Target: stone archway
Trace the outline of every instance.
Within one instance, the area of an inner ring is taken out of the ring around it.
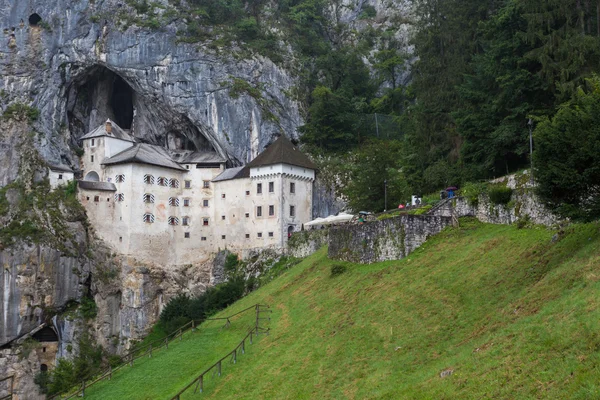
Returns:
[[[98,173],[94,171],[90,171],[85,175],[84,180],[87,181],[99,182],[100,180]]]

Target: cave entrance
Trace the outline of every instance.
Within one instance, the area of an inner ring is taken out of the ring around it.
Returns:
[[[29,22],[30,26],[38,26],[38,25],[42,20],[41,16],[39,14],[35,13],[33,14],[31,14],[29,18]]]
[[[69,89],[68,102],[68,114],[70,129],[77,138],[102,124],[108,119],[115,121],[122,129],[132,129],[134,117],[134,105],[136,101],[136,93],[124,79],[110,70],[102,66],[95,66],[78,76]]]
[[[115,76],[112,85],[111,107],[114,113],[114,119],[121,128],[126,129],[131,129],[134,114],[133,101],[133,91],[129,85],[119,76]]]

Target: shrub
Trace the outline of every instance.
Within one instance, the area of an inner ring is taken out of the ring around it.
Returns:
[[[487,191],[487,183],[475,183],[469,182],[464,185],[460,190],[460,195],[466,198],[470,205],[477,206],[479,201],[479,196]]]
[[[490,200],[493,204],[500,205],[506,205],[510,202],[513,190],[505,186],[495,186],[490,188],[488,193]]]
[[[331,277],[335,277],[340,275],[346,272],[348,267],[342,264],[333,264],[331,268]]]
[[[361,12],[359,16],[359,19],[367,19],[376,17],[377,12],[376,11],[375,7],[371,5],[364,5]]]
[[[26,120],[31,123],[35,121],[39,118],[40,113],[38,109],[34,108],[22,103],[17,102],[12,104],[6,108],[2,116],[4,120],[14,119],[15,120]]]
[[[82,299],[79,310],[81,315],[83,319],[92,319],[96,317],[98,311],[97,306],[93,298],[86,297]]]

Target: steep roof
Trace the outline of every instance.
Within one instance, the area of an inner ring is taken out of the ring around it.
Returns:
[[[132,142],[136,142],[135,138],[128,133],[117,125],[114,121],[108,119],[105,123],[99,126],[95,129],[81,137],[80,140],[90,139],[92,138],[108,136],[123,140]],[[111,132],[107,132],[106,126],[109,122],[111,126]]]
[[[63,172],[69,172],[73,173],[73,169],[63,164],[55,164],[49,163],[48,165],[50,169],[50,170],[54,171]]]
[[[230,168],[225,170],[211,181],[216,182],[229,180],[242,178],[250,176],[244,173],[249,171],[249,169],[245,167],[238,167],[234,168]]]
[[[283,163],[310,169],[316,170],[317,168],[315,164],[283,135],[281,135],[277,140],[268,147],[253,160],[246,166],[250,168]]]
[[[181,150],[169,150],[170,155],[173,161],[184,164],[203,163],[224,163],[226,160],[216,153],[214,152],[201,151]]]
[[[159,166],[177,170],[188,171],[172,160],[168,150],[162,147],[148,144],[139,143],[109,158],[104,160],[103,165],[111,165],[127,163],[141,163]]]

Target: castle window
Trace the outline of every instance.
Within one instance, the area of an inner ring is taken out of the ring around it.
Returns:
[[[203,200],[203,207],[208,207],[209,205],[209,200],[205,200],[207,199]]]
[[[168,179],[164,177],[158,177],[157,180],[157,184],[160,186],[168,186],[169,184]]]
[[[190,238],[190,233],[189,232],[185,232],[184,235],[185,238]]]
[[[179,180],[175,179],[170,179],[169,181],[170,187],[175,188],[179,188]]]
[[[203,188],[208,189],[206,188],[210,188],[210,181],[205,180],[204,182],[203,180]]]
[[[124,201],[124,194],[122,193],[118,193],[114,195],[114,197],[115,201],[120,202]]]
[[[107,202],[111,201],[110,200],[110,198],[107,198]]]
[[[173,197],[169,197],[168,204],[171,206],[179,206],[180,202],[179,203],[179,198]]]
[[[221,237],[224,241],[226,239],[226,235],[222,235]]]
[[[258,238],[262,238],[262,233],[260,232],[256,234],[258,235],[257,236]]]
[[[187,189],[191,188],[191,181],[189,180],[185,180],[184,183],[184,187]]]
[[[184,199],[184,204],[183,202],[184,207],[189,207],[190,205],[190,199]]]
[[[268,232],[268,236],[270,237],[274,237],[274,232]]]
[[[143,196],[143,202],[146,203],[153,203],[155,202],[155,198],[153,194],[145,193]]]
[[[263,216],[262,215],[262,208],[261,206],[257,206],[256,212],[256,216],[259,217]]]
[[[144,174],[143,182],[146,184],[153,184],[155,183],[155,179],[153,175],[147,174],[145,176]]]
[[[91,139],[91,143],[90,147],[95,147],[95,139]]]
[[[250,238],[250,234],[245,234],[245,238],[248,239]]]
[[[119,242],[122,242],[123,241],[123,237],[121,235],[119,238]]]
[[[115,178],[115,182],[120,183],[125,182],[125,175],[123,174],[117,174]]]
[[[171,225],[179,225],[179,219],[177,217],[171,216],[168,219],[168,224]]]
[[[290,217],[295,217],[295,206],[291,205],[290,206]]]
[[[250,195],[250,191],[247,191],[245,192],[247,197],[248,196]]]
[[[224,199],[226,198],[226,194],[224,193],[222,193],[221,198]]]
[[[274,205],[269,205],[269,216],[274,216],[275,214],[274,209]]]
[[[293,194],[295,193],[295,184],[294,182],[290,182],[290,193]]]
[[[257,183],[257,194],[262,194],[262,183]]]
[[[187,226],[189,225],[189,220],[191,219],[187,216],[184,216],[182,219],[182,225]]]
[[[251,213],[245,213],[245,217],[248,218],[249,218],[250,214]]]
[[[225,220],[226,216],[224,215],[222,215],[222,220]]]
[[[58,175],[58,180],[62,180],[63,179],[63,175],[61,174]]]
[[[90,159],[93,164],[94,161],[94,155],[91,155]]]
[[[150,213],[147,213],[143,215],[143,222],[148,223],[154,223],[155,219],[154,215]]]
[[[94,202],[99,202],[99,196],[94,196]]]
[[[269,193],[273,193],[274,191],[274,182],[269,182],[268,185],[269,189]]]
[[[201,237],[201,241],[205,241],[208,239],[205,237]]]
[[[209,224],[209,219],[207,218],[203,218],[203,226],[208,226]]]

